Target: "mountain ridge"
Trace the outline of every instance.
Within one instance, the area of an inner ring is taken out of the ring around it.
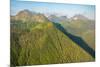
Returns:
[[[17,17],[18,17],[16,21],[16,18],[13,16],[11,16],[11,33],[11,65],[14,66],[22,66],[27,65],[48,64],[64,63],[77,62],[93,61],[96,59],[88,51],[85,50],[88,48],[84,49],[84,47],[79,45],[79,43],[77,43],[71,38],[70,38],[69,34],[67,35],[65,35],[65,31],[63,31],[63,27],[61,26],[57,26],[55,25],[59,23],[55,23],[48,20],[48,18],[44,18],[44,16],[43,14],[41,18],[41,14],[36,14],[33,16],[28,15],[27,17],[27,12],[25,16],[22,14],[21,18],[19,14]],[[40,21],[42,20],[43,18],[43,21]],[[39,20],[40,18],[41,20]],[[87,46],[86,44],[85,46]],[[37,15],[39,16],[36,16]]]

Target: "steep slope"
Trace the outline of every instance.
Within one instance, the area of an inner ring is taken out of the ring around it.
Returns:
[[[42,64],[49,64],[54,63],[52,64],[59,63],[63,63],[76,62],[93,61],[94,59],[94,57],[93,59],[91,55],[90,55],[83,49],[75,43],[67,36],[55,27],[52,23],[48,22],[40,23],[30,23],[30,24],[26,22],[27,23],[20,23],[19,26],[16,20],[15,24],[11,25],[11,65],[17,66],[22,65],[22,66],[25,65]],[[29,25],[28,26],[28,27],[25,26]]]
[[[61,31],[67,36],[74,42],[82,48],[87,52],[93,57],[95,58],[95,51],[84,41],[85,40],[81,38],[83,37],[77,36],[76,36],[66,31],[67,30],[63,28],[61,24],[57,23],[54,23],[55,26],[57,26],[55,27]],[[88,41],[89,38],[85,39]]]
[[[82,38],[83,38],[83,39],[91,48],[95,50],[95,21],[93,20],[91,20],[84,16],[80,14],[78,14],[70,18],[69,19],[63,16],[59,17],[54,15],[50,15],[48,18],[49,20],[56,23],[60,23],[66,30],[67,31],[76,36],[78,36]]]
[[[85,17],[80,15],[75,15],[77,16],[72,17],[69,22],[62,22],[60,23],[66,30],[67,31],[74,35],[78,36],[84,39],[89,46],[93,49],[95,50],[95,21],[93,20],[89,20],[89,19]],[[76,20],[76,18],[77,18],[77,19]]]

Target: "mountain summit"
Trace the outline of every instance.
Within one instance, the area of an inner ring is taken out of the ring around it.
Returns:
[[[12,20],[19,20],[23,22],[29,22],[27,21],[32,22],[48,22],[48,18],[46,18],[43,14],[32,12],[28,10],[22,10],[24,11],[20,11],[15,17],[11,17]]]
[[[90,20],[86,17],[82,15],[78,14],[74,16],[70,19],[77,20]]]

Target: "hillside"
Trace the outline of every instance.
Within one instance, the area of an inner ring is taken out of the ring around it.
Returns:
[[[35,25],[35,26],[28,29],[28,26],[27,29],[25,29],[20,28],[22,29],[18,30],[17,29],[16,27],[16,32],[14,28],[12,28],[11,29],[11,64],[14,65],[18,65],[16,66],[22,65],[26,65],[41,64],[62,63],[77,62],[92,61],[94,60],[91,55],[90,55],[75,43],[68,37],[60,31],[55,27],[54,27],[52,23],[39,23]],[[25,23],[21,24],[20,23],[21,27],[23,25],[23,28],[24,28],[25,24]],[[18,24],[13,25],[12,27],[14,27]],[[31,25],[30,23],[29,25]],[[14,32],[13,30],[14,29]]]
[[[15,16],[10,16],[12,17],[11,20],[11,50],[10,54],[11,52],[11,66],[20,66],[29,65],[46,64],[50,64],[63,63],[67,63],[80,62],[93,61],[95,60],[94,57],[90,56],[92,55],[90,54],[83,48],[78,44],[71,38],[62,31],[56,26],[55,25],[53,22],[47,21],[49,20],[45,18],[45,16],[42,15],[42,18],[41,15],[36,14],[34,15],[33,13],[31,17],[36,16],[32,19],[28,19],[28,15],[30,18],[29,11],[28,14],[26,10],[25,14],[26,13],[25,15],[24,12],[22,12]],[[38,20],[39,19],[43,20],[43,21]],[[44,18],[46,19],[44,21]],[[16,18],[17,15],[17,20]],[[38,19],[37,18],[38,15]],[[23,16],[24,15],[26,16]]]
[[[94,20],[90,20],[87,18],[83,16],[77,15],[73,17],[68,21],[66,22],[60,22],[60,23],[66,30],[67,31],[76,36],[78,36],[84,39],[84,40],[91,48],[95,50],[95,38],[94,40],[95,36],[95,21]],[[77,19],[76,20],[76,18],[77,18]]]

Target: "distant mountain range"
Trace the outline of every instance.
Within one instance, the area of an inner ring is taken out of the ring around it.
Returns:
[[[18,20],[16,19],[22,19],[22,17],[24,22],[26,20],[24,19],[33,20],[35,21],[37,18],[38,20],[38,18],[41,19],[38,17],[41,17],[42,20],[40,21],[47,20],[48,20],[52,22],[65,22],[71,20],[91,20],[86,17],[80,14],[77,14],[70,18],[69,18],[66,16],[61,16],[53,15],[53,14],[48,16],[47,18],[44,14],[43,14],[30,11],[25,9],[25,10],[20,11],[15,17],[17,17],[14,19]],[[11,16],[11,20],[13,17],[15,16]],[[90,21],[95,21],[93,20],[92,20]],[[35,20],[34,20],[34,19],[35,17]]]
[[[80,14],[76,15],[70,18],[73,20],[90,20],[88,18]]]
[[[91,33],[91,28],[85,25],[89,25],[90,21],[89,24],[88,22],[86,24],[87,18],[84,17],[83,19],[82,16],[74,16],[74,17],[70,19],[72,19],[76,17],[79,18],[75,20],[71,20],[69,19],[65,16],[58,17],[54,15],[47,17],[43,14],[32,12],[31,12],[27,10],[22,10],[24,11],[20,11],[17,15],[13,16],[11,16],[11,65],[14,66],[32,65],[35,64],[35,65],[40,64],[51,64],[62,63],[77,62],[94,61],[95,59],[95,52],[91,46],[86,43],[84,43],[89,41],[85,41],[85,38],[83,39],[82,40],[82,35],[78,35],[79,31],[84,31],[84,33],[86,29],[86,32],[88,27]],[[78,27],[78,24],[77,26],[78,22],[81,26],[81,24],[85,26]],[[89,36],[89,32],[88,34],[84,34],[84,36],[88,36]],[[79,23],[79,22],[80,19],[81,17],[82,19]],[[84,19],[86,21],[82,21]],[[92,31],[94,29],[93,27]],[[92,26],[92,21],[91,24]],[[77,33],[75,32],[78,31]],[[93,35],[95,34],[90,34]],[[89,21],[91,20],[87,20]]]
[[[61,16],[51,15],[47,18],[52,22],[57,22],[55,23],[64,22],[68,21],[68,20],[67,16]]]

